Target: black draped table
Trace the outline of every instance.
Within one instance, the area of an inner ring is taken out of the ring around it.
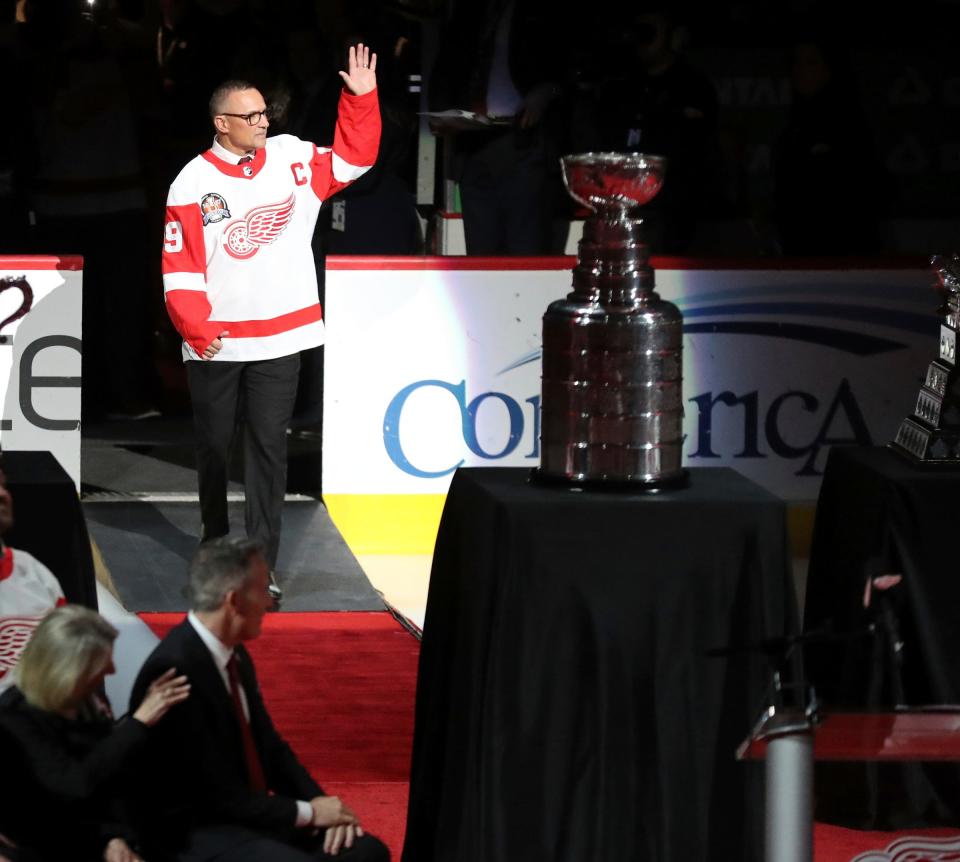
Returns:
[[[762,856],[762,777],[755,764],[736,763],[734,751],[758,718],[770,670],[763,655],[745,651],[726,659],[707,657],[709,648],[776,637],[792,630],[795,608],[788,568],[784,503],[730,469],[693,469],[688,488],[651,494],[578,491],[529,485],[525,469],[459,469],[450,487],[435,549],[420,659],[414,745],[404,862],[568,862],[750,860]]]
[[[884,710],[899,706],[960,705],[960,584],[955,540],[960,523],[960,467],[914,464],[885,447],[833,447],[828,458],[817,508],[810,561],[804,619],[805,630],[827,635],[826,642],[806,647],[808,675],[826,707]],[[955,765],[911,765],[817,766],[818,818],[864,828],[891,828],[960,821],[960,769]],[[902,574],[902,582],[883,590],[872,588],[865,603],[867,582],[888,574]]]
[[[7,486],[13,499],[14,525],[5,538],[7,545],[27,551],[47,566],[59,580],[68,601],[97,609],[95,573],[87,528],[74,482],[52,454],[45,451],[3,451],[0,455],[0,466],[7,477]]]

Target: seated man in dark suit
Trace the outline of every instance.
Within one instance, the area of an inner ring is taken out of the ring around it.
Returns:
[[[145,858],[170,857],[186,862],[219,859],[235,862],[289,862],[335,857],[354,862],[387,862],[390,853],[377,838],[364,834],[355,814],[336,797],[326,796],[275,729],[261,697],[252,660],[242,644],[259,636],[264,613],[271,607],[268,566],[258,545],[250,540],[221,538],[201,546],[190,565],[191,612],[154,650],[139,673],[130,700],[134,710],[145,695],[150,681],[170,667],[189,677],[192,696],[151,732],[151,771],[143,783],[143,819],[153,826],[146,827]]]

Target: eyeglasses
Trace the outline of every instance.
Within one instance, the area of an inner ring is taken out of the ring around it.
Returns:
[[[262,117],[270,119],[270,109],[266,108],[260,111],[254,111],[244,114],[222,112],[221,116],[235,117],[245,120],[248,126],[254,126],[258,124]]]

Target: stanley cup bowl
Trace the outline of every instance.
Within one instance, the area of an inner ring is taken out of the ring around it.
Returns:
[[[563,180],[570,195],[580,203],[601,214],[609,212],[620,212],[645,204],[657,195],[663,183],[666,160],[660,156],[637,153],[593,152],[562,156],[561,161]]]

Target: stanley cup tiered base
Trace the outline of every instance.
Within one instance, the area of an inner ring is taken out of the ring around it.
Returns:
[[[628,217],[628,209],[644,204],[656,195],[663,183],[664,159],[641,154],[591,153],[562,158],[564,180],[572,197],[595,210],[586,222],[573,275],[573,292],[550,305],[543,318],[543,355],[540,478],[577,483],[643,486],[658,486],[682,481],[682,318],[677,308],[654,292],[654,272],[649,263],[649,249],[642,239],[642,220]]]

